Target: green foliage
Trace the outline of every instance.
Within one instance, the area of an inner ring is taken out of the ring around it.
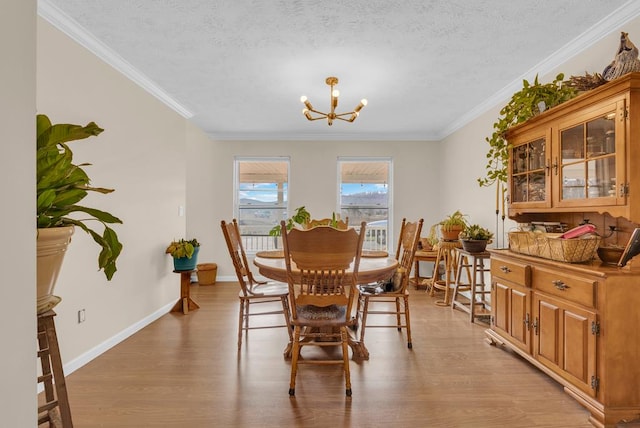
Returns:
[[[539,83],[537,74],[532,85],[527,80],[523,80],[523,88],[514,94],[508,104],[499,111],[501,116],[495,124],[493,134],[485,139],[490,146],[487,154],[486,177],[477,179],[480,186],[489,186],[498,182],[507,183],[507,168],[509,156],[509,151],[511,147],[505,139],[505,134],[510,127],[523,122],[541,113],[540,108],[541,103],[544,103],[544,108],[549,109],[573,98],[578,95],[577,89],[563,82],[564,74],[560,73],[552,82],[544,84]]]
[[[477,224],[475,224],[466,226],[464,230],[460,234],[458,238],[468,240],[491,240],[493,237],[493,233],[487,229]]]
[[[191,259],[195,251],[195,247],[199,247],[200,243],[195,238],[190,240],[181,239],[178,241],[172,241],[165,251],[166,254],[171,254],[172,257],[177,258],[182,258],[186,257]]]
[[[46,115],[37,115],[37,149],[36,153],[37,173],[37,228],[46,228],[73,225],[79,227],[89,234],[102,249],[98,258],[99,269],[103,269],[108,281],[116,271],[116,260],[122,249],[116,233],[108,224],[123,223],[120,219],[104,211],[77,205],[90,191],[105,194],[113,192],[113,189],[99,188],[90,186],[90,179],[82,168],[91,164],[73,165],[73,152],[66,143],[98,135],[104,130],[92,122],[84,126],[68,124],[52,124]],[[102,236],[87,225],[87,221],[98,221],[104,228]],[[75,212],[82,212],[90,217],[82,219],[69,218],[68,215]]]
[[[304,206],[301,206],[296,209],[293,216],[286,220],[286,226],[287,230],[291,230],[296,224],[300,225],[304,225],[311,220],[311,216]],[[269,231],[269,236],[281,236],[281,227],[279,223]]]
[[[442,228],[443,230],[448,231],[457,226],[467,227],[466,215],[457,210],[452,214],[447,216],[445,219],[438,223]]]

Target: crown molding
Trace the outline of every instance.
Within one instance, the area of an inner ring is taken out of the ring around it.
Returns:
[[[100,41],[78,23],[59,9],[48,0],[38,0],[37,12],[39,16],[43,18],[72,39],[145,90],[182,116],[188,119],[193,117],[193,113],[174,99],[154,82],[106,45]]]
[[[430,141],[441,141],[439,137],[420,134],[407,133],[403,134],[393,133],[333,133],[329,134],[323,133],[289,133],[285,134],[273,133],[223,133],[207,132],[206,134],[214,141],[388,141],[392,142],[415,141],[429,142]]]
[[[459,118],[443,130],[439,139],[444,139],[489,110],[510,99],[513,94],[522,88],[522,81],[526,79],[530,80],[536,75],[544,75],[551,72],[569,59],[575,56],[618,29],[626,23],[640,15],[640,2],[633,0],[629,0],[624,5],[617,9],[554,53],[536,65],[506,86]]]

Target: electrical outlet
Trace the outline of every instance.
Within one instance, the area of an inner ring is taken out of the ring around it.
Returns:
[[[85,320],[86,319],[85,314],[85,309],[82,309],[78,311],[78,323],[83,323]]]

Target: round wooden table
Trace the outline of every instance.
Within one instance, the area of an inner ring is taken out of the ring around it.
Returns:
[[[365,284],[389,279],[393,274],[398,265],[398,261],[392,257],[361,257],[358,273],[358,283]],[[283,255],[278,258],[276,252],[270,252],[255,256],[254,263],[262,276],[278,281],[287,282],[287,272],[285,262]],[[350,334],[349,344],[353,352],[353,359],[369,359],[369,353],[363,342],[359,341],[354,334]],[[285,356],[290,356],[291,343],[285,350]],[[292,265],[292,269],[294,276],[297,269],[294,262]],[[355,295],[355,300],[359,297]]]
[[[389,279],[393,274],[399,262],[393,257],[361,257],[358,273],[358,282],[364,284]],[[254,261],[261,275],[274,280],[283,282],[287,282],[287,274],[285,262],[283,256],[279,257],[271,256],[263,252],[262,256],[257,255]],[[292,265],[292,269],[294,276],[297,269],[294,262]]]

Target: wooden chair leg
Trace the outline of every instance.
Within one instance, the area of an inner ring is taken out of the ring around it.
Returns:
[[[361,296],[362,300],[363,300],[362,309],[361,321],[360,330],[360,337],[359,339],[360,343],[364,343],[364,340],[366,325],[367,316],[369,303],[369,298],[366,296]]]
[[[409,297],[405,295],[404,300],[404,301],[405,323],[406,321],[407,344],[409,349],[412,349],[412,342],[411,333],[410,318],[409,301]]]
[[[343,360],[343,365],[345,377],[346,396],[351,398],[352,394],[350,376],[349,358],[348,349],[348,334],[346,326],[340,328],[342,346]]]
[[[244,317],[245,309],[245,305],[248,304],[245,300],[245,299],[240,298],[239,313],[238,335],[238,351],[242,350],[241,349],[242,343],[242,337],[244,329],[243,330],[245,315]]]
[[[289,393],[290,397],[295,395],[295,387],[297,371],[297,366],[299,357],[300,349],[300,334],[301,326],[295,326],[294,330],[294,334],[292,351],[291,372]]]

